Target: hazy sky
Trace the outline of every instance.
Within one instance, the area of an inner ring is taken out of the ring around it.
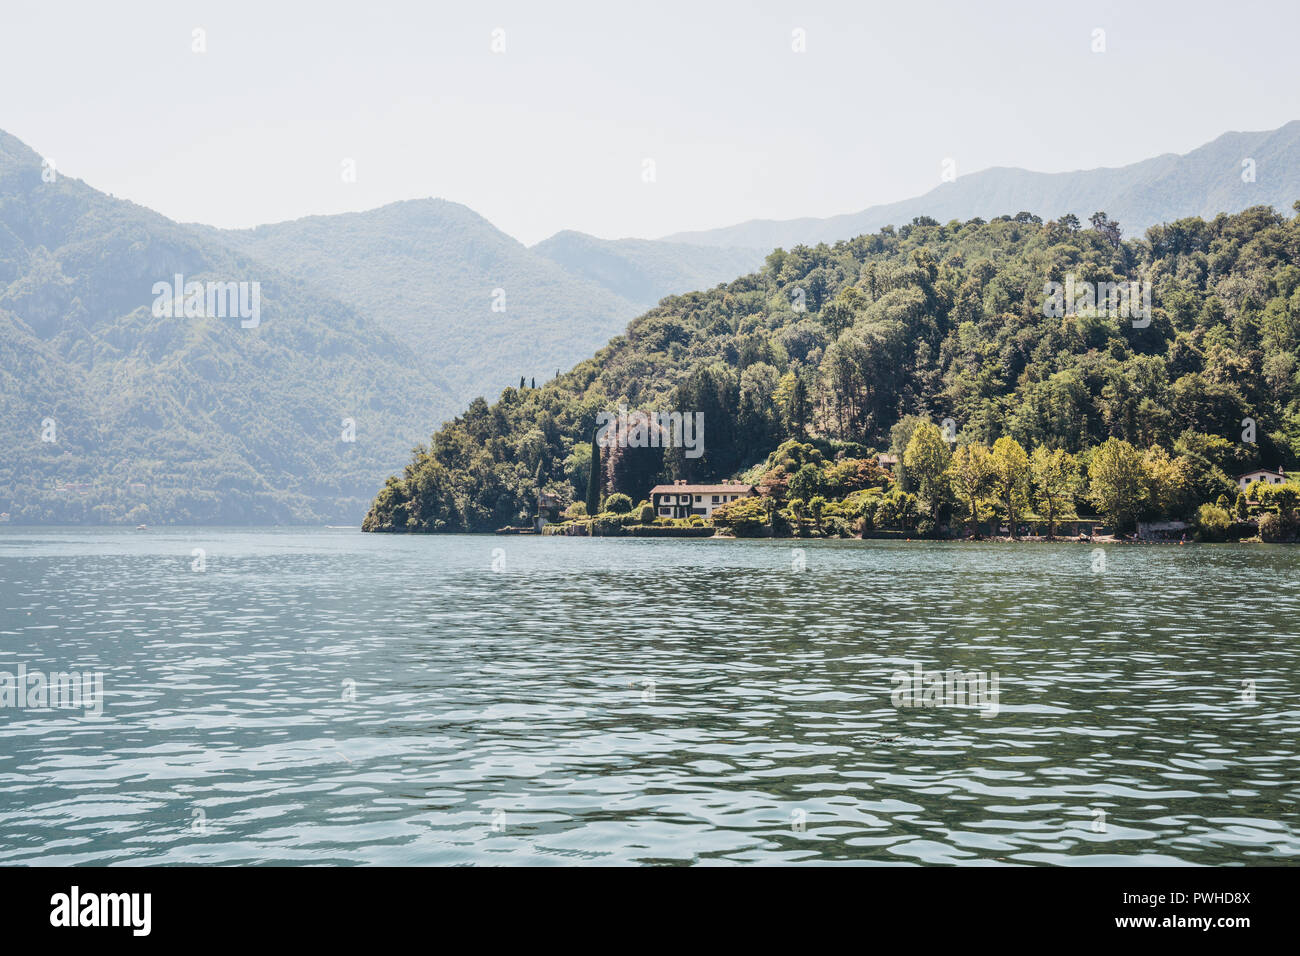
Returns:
[[[958,175],[998,164],[1053,171],[1129,163],[1163,152],[1185,152],[1228,130],[1263,130],[1300,117],[1300,2],[1033,2],[746,3],[384,2],[65,2],[0,0],[0,126],[90,185],[183,220],[234,227],[371,207],[400,199],[437,196],[464,203],[525,243],[571,228],[613,239],[727,225],[749,219],[833,215],[922,193],[938,184],[943,158],[956,159]],[[206,30],[207,53],[192,52],[194,28]],[[341,181],[343,159],[356,161],[356,182]],[[1105,53],[1091,52],[1095,28],[1105,29]],[[806,53],[792,50],[794,29],[806,30]],[[497,28],[504,30],[505,52],[490,49]],[[645,159],[654,160],[655,182],[642,181]]]

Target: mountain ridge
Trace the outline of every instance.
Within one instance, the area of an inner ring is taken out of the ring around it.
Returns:
[[[40,155],[9,135],[0,140],[0,452],[0,508],[19,522],[132,522],[290,523],[356,520],[376,474],[424,434],[409,418],[414,407],[441,419],[453,406],[437,374],[366,318],[289,276],[134,203],[108,196],[72,177],[43,178]],[[155,316],[155,283],[172,281],[177,273],[187,280],[256,283],[261,322],[244,328],[238,318]],[[356,421],[356,442],[341,441],[344,417]]]
[[[372,210],[313,216],[236,231],[179,222],[61,174],[45,183],[40,153],[0,130],[0,426],[0,510],[30,521],[357,521],[379,477],[472,399],[585,362],[607,342],[623,340],[632,320],[762,269],[779,237],[766,246],[713,246],[630,238],[606,240],[568,229],[527,247],[463,204],[436,198],[405,200]],[[1166,154],[1126,166],[1088,173],[1110,192],[1070,185],[1072,173],[1037,174],[1002,166],[984,200],[1005,203],[994,215],[1007,216],[1022,208],[1046,213],[1062,188],[1074,188],[1083,219],[1093,205],[1118,219],[1138,202],[1167,210],[1172,202],[1233,203],[1262,182],[1283,209],[1300,190],[1300,120],[1264,133],[1229,133],[1187,154]],[[260,280],[265,316],[260,330],[240,330],[238,321],[153,317],[151,287],[179,272],[193,280]],[[963,199],[960,180],[891,207],[891,221],[906,223],[907,204],[928,203],[918,215],[945,218]],[[1259,183],[1243,184],[1233,163],[1246,150],[1258,161]],[[38,441],[44,418],[58,421],[59,444]],[[343,418],[355,419],[357,442],[339,443]],[[1057,192],[1035,193],[1021,181],[1046,182]],[[499,290],[504,290],[504,312],[491,308]],[[657,337],[680,334],[651,324]]]
[[[686,274],[672,266],[641,265],[619,247],[622,263],[632,274],[616,289],[594,280],[592,274],[555,254],[563,239],[539,251],[509,236],[472,209],[449,200],[430,198],[395,202],[364,212],[309,217],[240,231],[194,227],[235,249],[299,275],[354,308],[368,312],[384,328],[423,358],[440,363],[459,406],[484,393],[494,393],[520,377],[544,379],[587,354],[593,344],[619,333],[628,321],[673,290],[688,291],[699,270]],[[725,254],[710,277],[714,284],[733,275]],[[662,251],[634,245],[641,258],[651,258]],[[657,268],[650,280],[638,273]],[[683,257],[694,250],[683,246]]]
[[[1152,225],[1184,217],[1236,212],[1251,206],[1287,204],[1277,211],[1285,213],[1300,191],[1300,119],[1270,130],[1226,132],[1185,154],[1169,152],[1120,166],[1047,173],[1010,166],[997,166],[966,174],[916,197],[870,206],[862,211],[821,218],[805,217],[787,220],[758,219],[713,229],[676,232],[659,238],[663,241],[711,246],[764,245],[774,248],[850,239],[888,225],[900,226],[921,215],[941,220],[996,216],[1025,210],[1050,219],[1070,212],[1083,219],[1100,210],[1121,223],[1127,234],[1139,235]],[[1189,170],[1212,156],[1217,164],[1214,178],[1200,175],[1201,195],[1194,203],[1187,197],[1197,193],[1181,183],[1159,212],[1136,192],[1154,190],[1182,167]],[[1260,182],[1242,183],[1240,162],[1261,147],[1290,157],[1271,165],[1285,173],[1254,192],[1242,187],[1259,186]],[[1095,180],[1101,185],[1082,188],[1079,177]],[[1033,194],[1051,183],[1063,187],[1048,193]],[[1116,190],[1112,184],[1148,173]],[[1235,155],[1236,165],[1225,162]]]

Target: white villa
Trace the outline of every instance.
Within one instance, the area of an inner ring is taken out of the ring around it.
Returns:
[[[1259,469],[1236,476],[1240,491],[1244,492],[1253,482],[1260,481],[1272,484],[1281,484],[1287,481],[1283,468],[1275,469]]]
[[[726,503],[754,494],[754,486],[739,483],[705,484],[689,484],[682,479],[673,484],[655,486],[650,493],[650,499],[655,509],[656,516],[668,518],[686,518],[696,514],[709,519],[715,509]]]

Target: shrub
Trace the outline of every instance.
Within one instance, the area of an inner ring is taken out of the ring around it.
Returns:
[[[868,498],[862,501],[859,511],[859,516],[864,530],[870,530],[874,529],[878,510],[880,503],[879,499],[873,498]]]
[[[1262,515],[1259,521],[1259,535],[1262,541],[1269,542],[1294,541],[1297,536],[1298,524],[1295,513],[1280,514],[1270,512]]]
[[[578,501],[573,503],[564,511],[564,518],[571,520],[582,518],[587,516],[587,511],[586,502]]]
[[[1300,502],[1300,486],[1290,483],[1273,486],[1272,501],[1282,515],[1286,515],[1295,509]]]
[[[833,516],[825,518],[823,526],[826,537],[846,538],[851,536],[851,530],[849,524],[843,518]]]
[[[656,517],[654,508],[649,502],[643,502],[637,510],[639,524],[648,525],[653,523]]]
[[[767,499],[760,496],[747,496],[726,504],[713,511],[712,520],[715,527],[730,528],[739,536],[750,535],[760,533],[765,527],[768,521]]]
[[[633,504],[629,496],[622,493],[613,493],[605,501],[604,506],[604,510],[611,513],[620,515],[626,514],[632,510]]]
[[[1266,510],[1271,507],[1273,494],[1272,486],[1263,481],[1255,481],[1250,484],[1247,490],[1247,496],[1250,500],[1255,502],[1262,508]]]
[[[1229,514],[1226,509],[1210,504],[1202,504],[1198,510],[1195,523],[1200,540],[1207,541],[1222,541],[1226,539],[1231,522]]]
[[[808,502],[808,510],[816,524],[821,527],[823,515],[827,506],[827,501],[822,495],[816,495]]]
[[[806,500],[818,495],[822,489],[823,483],[821,470],[815,465],[810,463],[805,465],[790,479],[789,488],[791,495]]]

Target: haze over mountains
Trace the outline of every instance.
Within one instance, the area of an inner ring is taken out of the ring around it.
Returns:
[[[1300,193],[1300,121],[1270,133],[1230,133],[1185,156],[1163,156],[1119,169],[1048,175],[1001,168],[964,176],[916,199],[833,219],[754,223],[657,240],[604,240],[568,230],[527,248],[463,205],[434,198],[401,202],[366,212],[314,217],[241,231],[182,224],[60,174],[47,183],[38,153],[0,131],[0,508],[17,522],[358,523],[376,487],[407,460],[410,448],[479,394],[491,398],[523,377],[540,382],[586,358],[664,296],[717,285],[758,268],[772,247],[842,239],[924,215],[943,221],[1032,211],[1048,219],[1073,210],[1081,219],[1103,208],[1132,236],[1154,222],[1269,203],[1286,212]],[[186,280],[259,281],[263,316],[258,328],[242,328],[237,318],[155,318],[153,286],[180,272]],[[1241,160],[1255,159],[1256,182],[1241,182]],[[56,423],[56,441],[42,441],[46,419]],[[355,441],[344,440],[344,418],[354,422]]]
[[[1229,132],[1184,155],[1166,154],[1121,167],[1059,173],[1042,173],[1002,167],[961,175],[918,197],[825,219],[755,220],[719,229],[677,233],[664,237],[663,241],[725,247],[789,248],[799,244],[830,243],[877,231],[885,225],[902,225],[921,215],[945,222],[954,219],[986,218],[1029,210],[1047,220],[1072,212],[1082,221],[1100,209],[1122,225],[1125,235],[1139,236],[1152,225],[1191,216],[1210,218],[1221,212],[1236,212],[1254,205],[1271,205],[1285,214],[1300,195],[1300,119],[1273,130],[1257,132]],[[1104,129],[1081,124],[1064,129],[1062,134],[1083,137],[1106,134]],[[1243,181],[1243,160],[1254,160],[1254,182]]]
[[[584,244],[559,236],[543,252],[528,249],[461,204],[417,199],[358,214],[318,217],[238,232],[181,224],[60,173],[47,179],[40,155],[14,137],[0,132],[0,511],[18,523],[359,523],[374,489],[431,430],[479,394],[494,395],[523,376],[544,380],[588,355],[662,294],[720,282],[746,267],[734,253],[652,243],[603,243],[582,268],[608,285],[558,263]],[[238,318],[153,316],[154,285],[180,274],[185,281],[258,283],[262,318],[257,328],[243,328]],[[506,309],[492,311],[496,289]]]
[[[246,230],[198,229],[239,251],[296,276],[365,314],[435,367],[450,385],[455,413],[476,395],[494,395],[523,376],[541,381],[579,361],[665,295],[715,285],[755,268],[767,251],[711,249],[642,240],[605,241],[565,232],[529,249],[463,205],[435,198],[397,202],[366,212],[313,217]]]
[[[0,508],[16,522],[201,522],[256,523],[348,520],[364,504],[375,477],[428,428],[415,422],[450,406],[447,389],[435,370],[365,317],[288,274],[132,203],[111,198],[68,176],[45,181],[40,157],[11,136],[0,134]],[[246,329],[237,318],[172,318],[153,315],[154,284],[180,274],[187,281],[257,281],[261,323]],[[343,441],[343,418],[355,421],[356,441]]]

